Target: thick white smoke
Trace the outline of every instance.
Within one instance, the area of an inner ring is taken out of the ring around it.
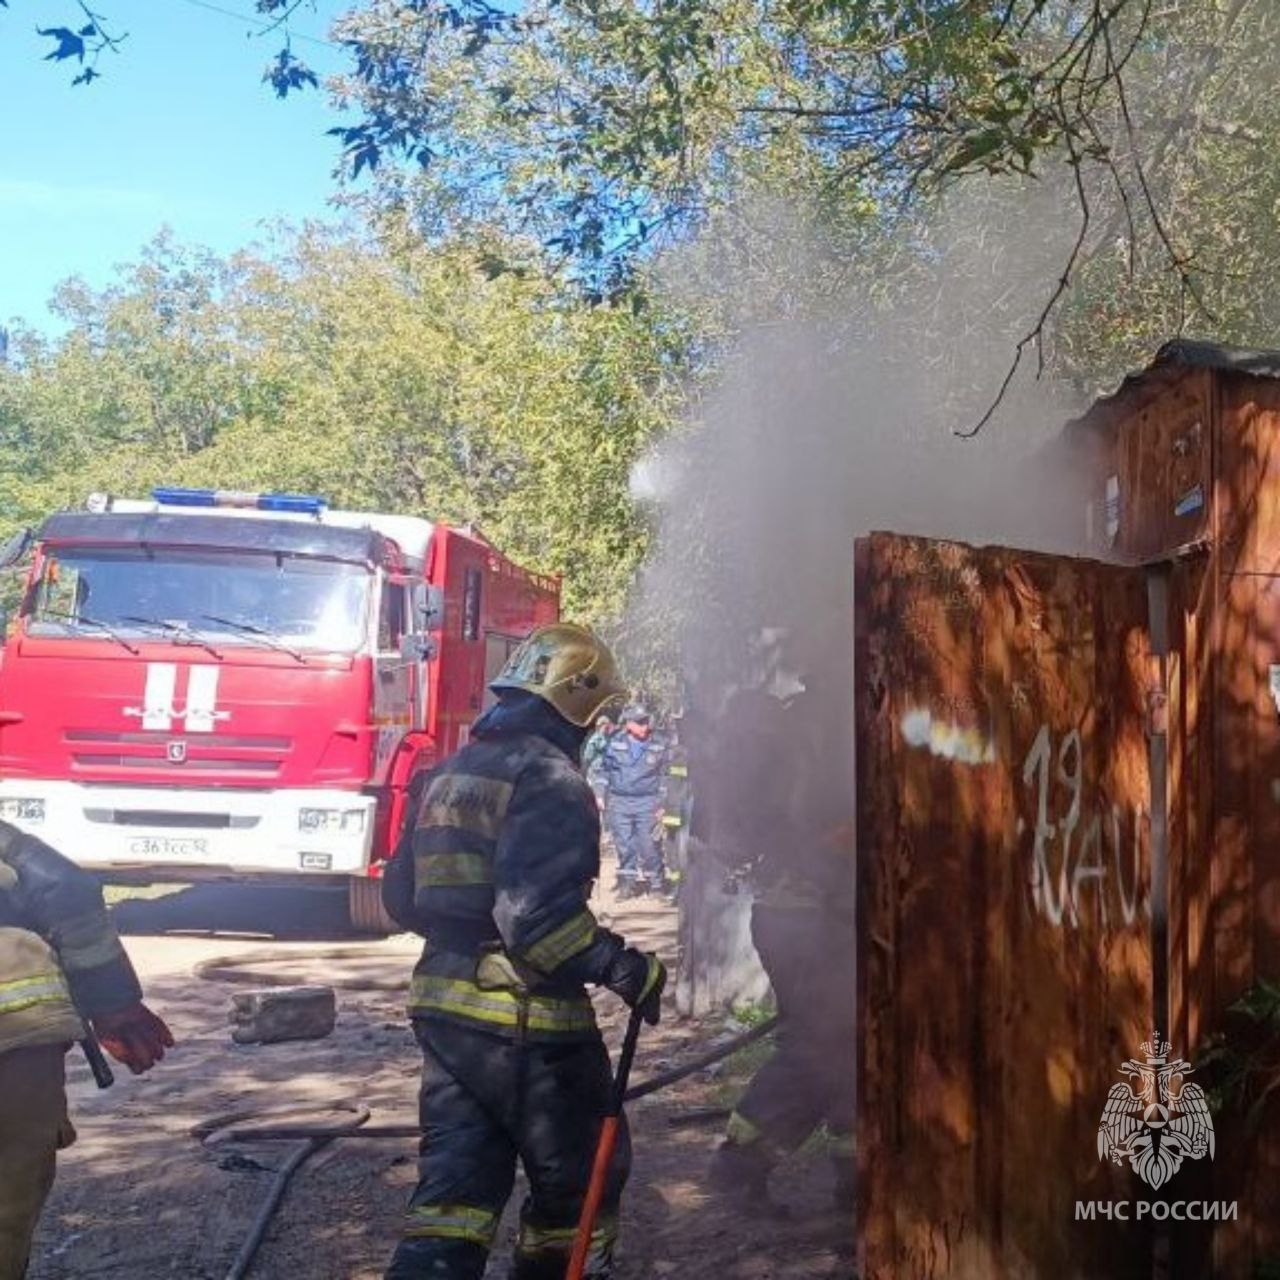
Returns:
[[[841,661],[849,654],[854,538],[876,529],[1043,549],[1080,550],[1085,536],[1085,496],[1062,455],[1044,450],[1083,399],[1036,376],[1034,346],[991,421],[971,440],[956,433],[974,427],[997,394],[1016,346],[1050,295],[1071,239],[1073,210],[1040,190],[1010,187],[978,200],[953,200],[929,222],[900,229],[893,240],[869,237],[860,260],[833,263],[827,238],[772,209],[752,219],[751,251],[757,253],[764,225],[779,249],[771,269],[742,271],[749,249],[723,239],[704,241],[669,266],[666,276],[693,306],[711,307],[743,332],[683,428],[640,462],[632,490],[654,513],[657,537],[636,598],[635,615],[675,633],[678,664],[687,679],[733,680],[765,628],[788,627],[815,661]]]
[[[632,492],[651,509],[656,529],[654,551],[643,571],[628,633],[672,640],[668,660],[678,669],[691,739],[703,737],[692,780],[694,794],[750,813],[763,769],[788,767],[777,742],[724,739],[714,724],[733,689],[754,686],[784,696],[800,681],[819,692],[830,714],[823,714],[830,812],[853,811],[853,602],[855,538],[879,529],[1063,552],[1082,549],[1086,533],[1084,492],[1062,452],[1045,450],[1083,399],[1037,378],[1033,348],[990,422],[972,440],[959,437],[986,412],[1005,377],[1017,340],[1035,324],[1070,248],[1070,210],[1043,192],[1009,188],[978,201],[953,201],[928,223],[902,228],[890,239],[868,237],[864,254],[839,262],[820,229],[772,211],[754,216],[748,246],[712,236],[669,267],[671,288],[741,332],[686,424],[636,467]],[[687,947],[695,952],[708,935],[741,928],[741,906],[718,895],[713,871],[686,894]],[[716,991],[759,991],[748,948],[739,953],[740,980],[720,973],[706,980]],[[759,267],[762,226],[773,227],[774,260]],[[694,992],[685,1007],[707,1007]],[[718,950],[716,965],[734,963]]]

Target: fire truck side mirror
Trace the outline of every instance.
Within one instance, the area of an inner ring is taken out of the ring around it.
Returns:
[[[8,568],[18,563],[26,553],[32,542],[32,531],[27,527],[15,533],[0,546],[0,568]]]

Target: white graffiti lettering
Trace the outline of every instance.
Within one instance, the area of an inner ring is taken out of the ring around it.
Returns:
[[[1111,908],[1116,906],[1121,924],[1131,926],[1138,917],[1142,858],[1142,834],[1146,816],[1144,809],[1134,806],[1127,819],[1119,804],[1106,805],[1104,798],[1095,798],[1085,780],[1084,752],[1079,730],[1071,730],[1062,737],[1055,752],[1050,728],[1042,725],[1023,763],[1022,781],[1035,792],[1034,822],[1031,831],[1030,897],[1035,910],[1056,927],[1079,927],[1082,904],[1092,886],[1099,924],[1106,928],[1111,922]],[[1065,790],[1065,813],[1051,802]],[[1019,822],[1020,835],[1026,824]]]

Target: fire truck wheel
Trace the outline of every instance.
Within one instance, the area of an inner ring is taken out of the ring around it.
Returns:
[[[386,912],[381,901],[381,879],[353,878],[348,881],[349,920],[352,927],[356,932],[384,936],[400,932],[399,927]]]

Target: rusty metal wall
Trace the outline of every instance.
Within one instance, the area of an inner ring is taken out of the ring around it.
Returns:
[[[1159,394],[1118,424],[1116,465],[1122,502],[1117,552],[1145,562],[1198,540],[1206,532],[1211,486],[1212,435],[1211,402],[1214,372],[1194,368],[1160,389]]]
[[[1232,1003],[1258,981],[1280,982],[1280,708],[1272,682],[1280,678],[1280,386],[1273,380],[1219,372],[1213,382],[1216,457],[1207,554],[1179,568],[1178,619],[1185,629],[1182,678],[1176,688],[1186,707],[1172,726],[1184,776],[1172,799],[1184,831],[1172,850],[1171,998],[1176,1020],[1193,1052],[1214,1032],[1226,1032],[1238,1050],[1246,1048],[1247,1030],[1229,1014]],[[1210,1196],[1239,1202],[1239,1219],[1216,1229],[1207,1247],[1208,1266],[1175,1261],[1174,1276],[1244,1280],[1280,1272],[1280,1103],[1273,1103],[1250,1125],[1238,1109],[1227,1108],[1217,1118],[1218,1154],[1202,1180]]]
[[[860,1149],[859,1275],[865,1280],[979,1279],[1108,1280],[1151,1273],[1140,1232],[1073,1220],[1075,1201],[1129,1197],[1128,1179],[1096,1156],[1096,1131],[1107,1090],[1151,1028],[1147,700],[1151,672],[1143,575],[1087,562],[879,534],[859,544],[857,559],[857,697],[859,897]]]
[[[1092,415],[1090,448],[1097,459],[1096,500],[1101,503],[1107,481],[1118,476],[1117,533],[1108,550],[1136,560],[1165,562],[1170,571],[1169,754],[1170,903],[1168,935],[1170,1032],[1174,1046],[1196,1062],[1215,1033],[1225,1033],[1241,1049],[1243,1030],[1230,1013],[1231,1004],[1259,980],[1280,981],[1280,711],[1271,682],[1280,669],[1280,382],[1234,370],[1195,369],[1137,378],[1115,405]],[[1249,1280],[1269,1267],[1280,1275],[1280,1107],[1265,1108],[1255,1128],[1230,1108],[1217,1116],[1218,1154],[1212,1165],[1179,1174],[1179,1194],[1239,1202],[1239,1219],[1213,1229],[1170,1228],[1169,1251],[1171,1276]],[[1198,541],[1194,554],[1174,554]]]

